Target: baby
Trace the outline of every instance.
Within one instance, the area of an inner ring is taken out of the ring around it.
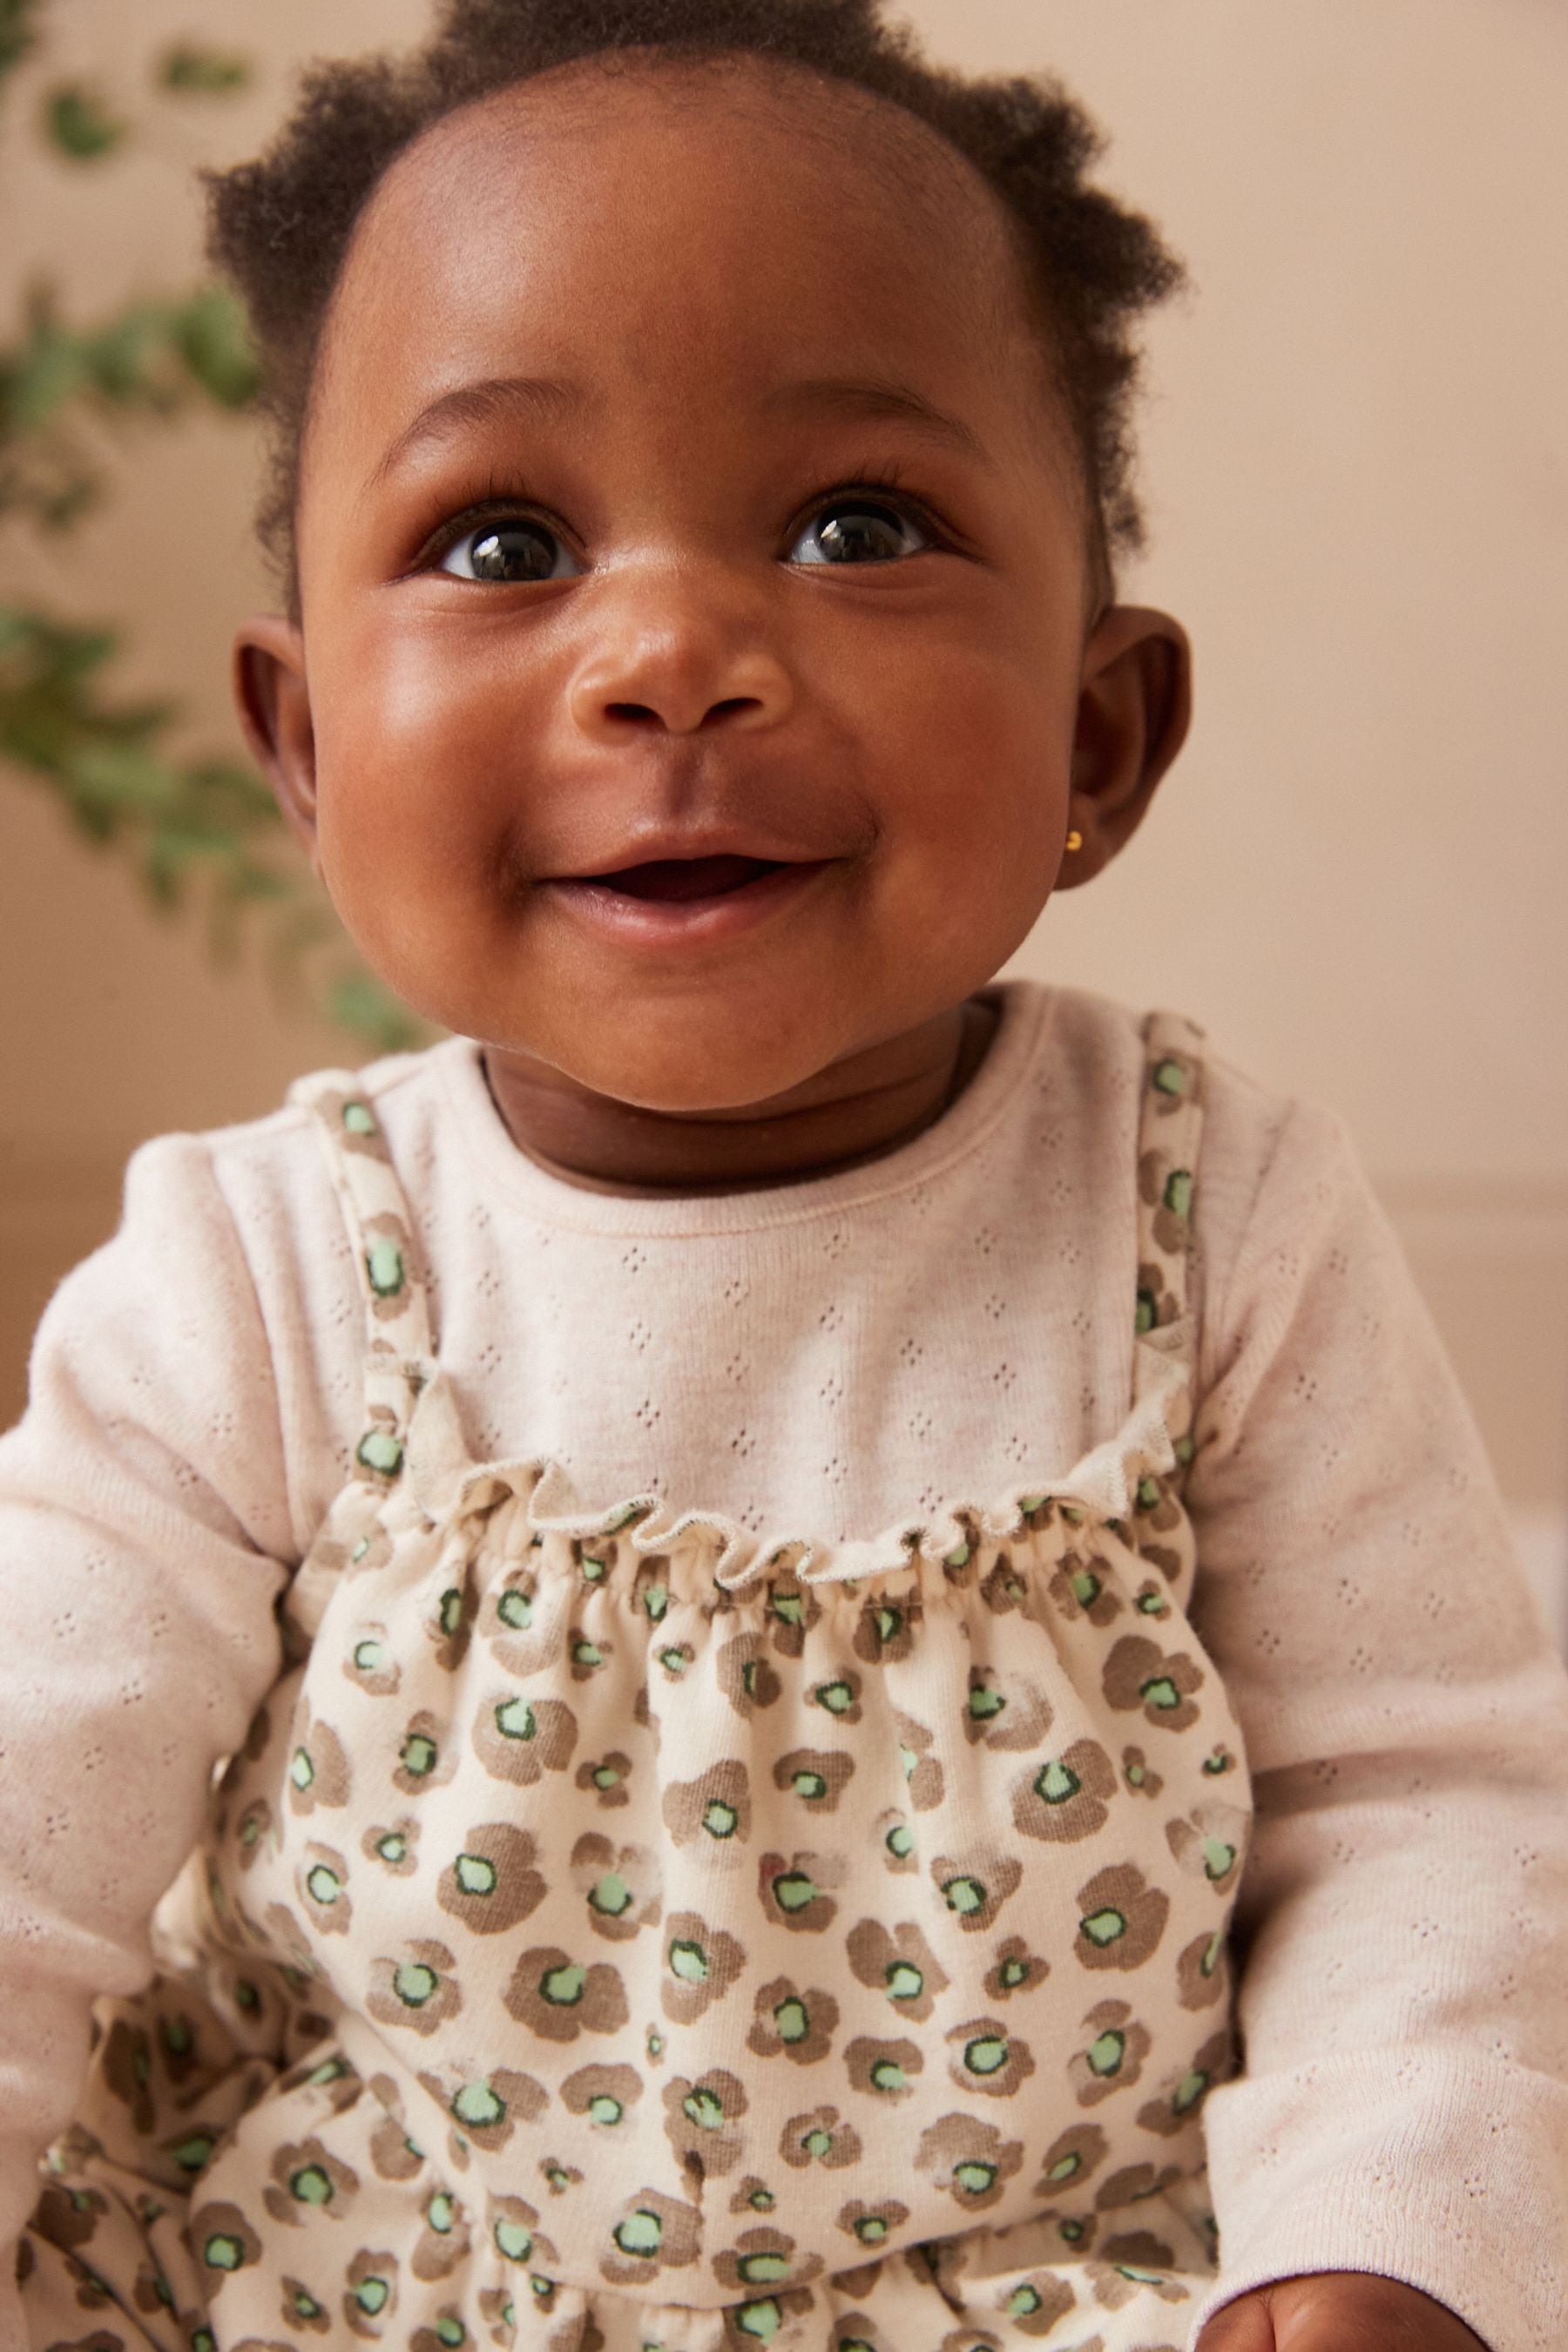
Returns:
[[[430,1050],[308,1078],[273,1117],[137,1152],[118,1235],[61,1286],[37,1336],[29,1412],[0,1447],[5,1618],[0,2038],[5,2347],[531,2347],[563,2352],[1562,2352],[1568,2159],[1568,1683],[1521,1578],[1471,1420],[1339,1124],[1232,1071],[1185,1020],[996,976],[1056,890],[1091,882],[1134,833],[1188,726],[1189,646],[1173,618],[1116,601],[1114,565],[1140,536],[1129,480],[1132,323],[1181,274],[1152,226],[1087,184],[1099,135],[1056,84],[939,72],[865,0],[450,0],[418,58],[319,68],[272,154],[215,181],[214,251],[247,296],[267,368],[279,462],[266,520],[287,597],[239,633],[236,680],[247,736],[366,962],[450,1037]]]

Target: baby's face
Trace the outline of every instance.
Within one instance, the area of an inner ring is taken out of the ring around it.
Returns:
[[[313,738],[316,856],[334,903],[370,965],[433,1020],[621,1100],[677,1112],[762,1102],[962,1003],[1022,941],[1054,885],[1068,824],[1088,591],[1082,499],[999,215],[970,168],[921,126],[837,86],[743,66],[710,72],[570,69],[450,117],[397,161],[363,217],[334,300],[304,455],[300,524],[303,647]]]

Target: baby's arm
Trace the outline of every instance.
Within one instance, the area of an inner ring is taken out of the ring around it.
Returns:
[[[1200,1559],[1193,1617],[1235,1704],[1254,1779],[1258,1822],[1237,1912],[1243,2073],[1209,2097],[1205,2121],[1223,2269],[1192,2333],[1226,2300],[1261,2282],[1309,2272],[1371,2270],[1410,2284],[1458,2313],[1495,2352],[1558,2352],[1568,2336],[1564,2251],[1568,2171],[1568,1680],[1521,1574],[1478,1434],[1394,1240],[1335,1121],[1299,1108],[1285,1126],[1232,1265],[1211,1267],[1205,1312],[1208,1378],[1190,1488]]]
[[[13,2282],[14,2243],[37,2197],[37,2159],[68,2118],[85,2074],[93,1996],[135,1991],[150,1976],[149,1915],[197,1837],[215,1761],[237,1748],[280,1662],[273,1605],[291,1549],[282,1448],[268,1347],[250,1275],[204,1144],[174,1136],[144,1147],[130,1163],[121,1231],[56,1292],[35,1342],[29,1411],[0,1447],[0,2348],[24,2343]]]

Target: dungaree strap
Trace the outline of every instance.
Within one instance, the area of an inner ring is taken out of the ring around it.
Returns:
[[[365,1318],[364,1427],[354,1454],[355,1475],[365,1483],[384,1487],[401,1471],[414,1403],[434,1370],[426,1285],[413,1223],[375,1109],[353,1073],[329,1069],[295,1082],[288,1100],[309,1110],[316,1119],[355,1263]]]
[[[1205,1032],[1182,1015],[1156,1011],[1143,1020],[1144,1057],[1138,1137],[1134,1402],[1173,1360],[1180,1368],[1183,1382],[1168,1412],[1167,1423],[1176,1445],[1179,1475],[1190,1459],[1196,1340],[1195,1314],[1192,1299],[1193,1201],[1202,1129]]]

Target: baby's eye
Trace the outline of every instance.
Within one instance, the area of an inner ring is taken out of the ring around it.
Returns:
[[[931,545],[917,520],[889,505],[863,497],[842,497],[822,507],[791,551],[792,559],[809,563],[842,564],[884,562]],[[907,543],[911,533],[916,544]]]
[[[467,530],[448,547],[437,568],[452,576],[480,582],[510,583],[540,581],[569,575],[574,562],[559,539],[542,524],[523,517],[507,517]]]

